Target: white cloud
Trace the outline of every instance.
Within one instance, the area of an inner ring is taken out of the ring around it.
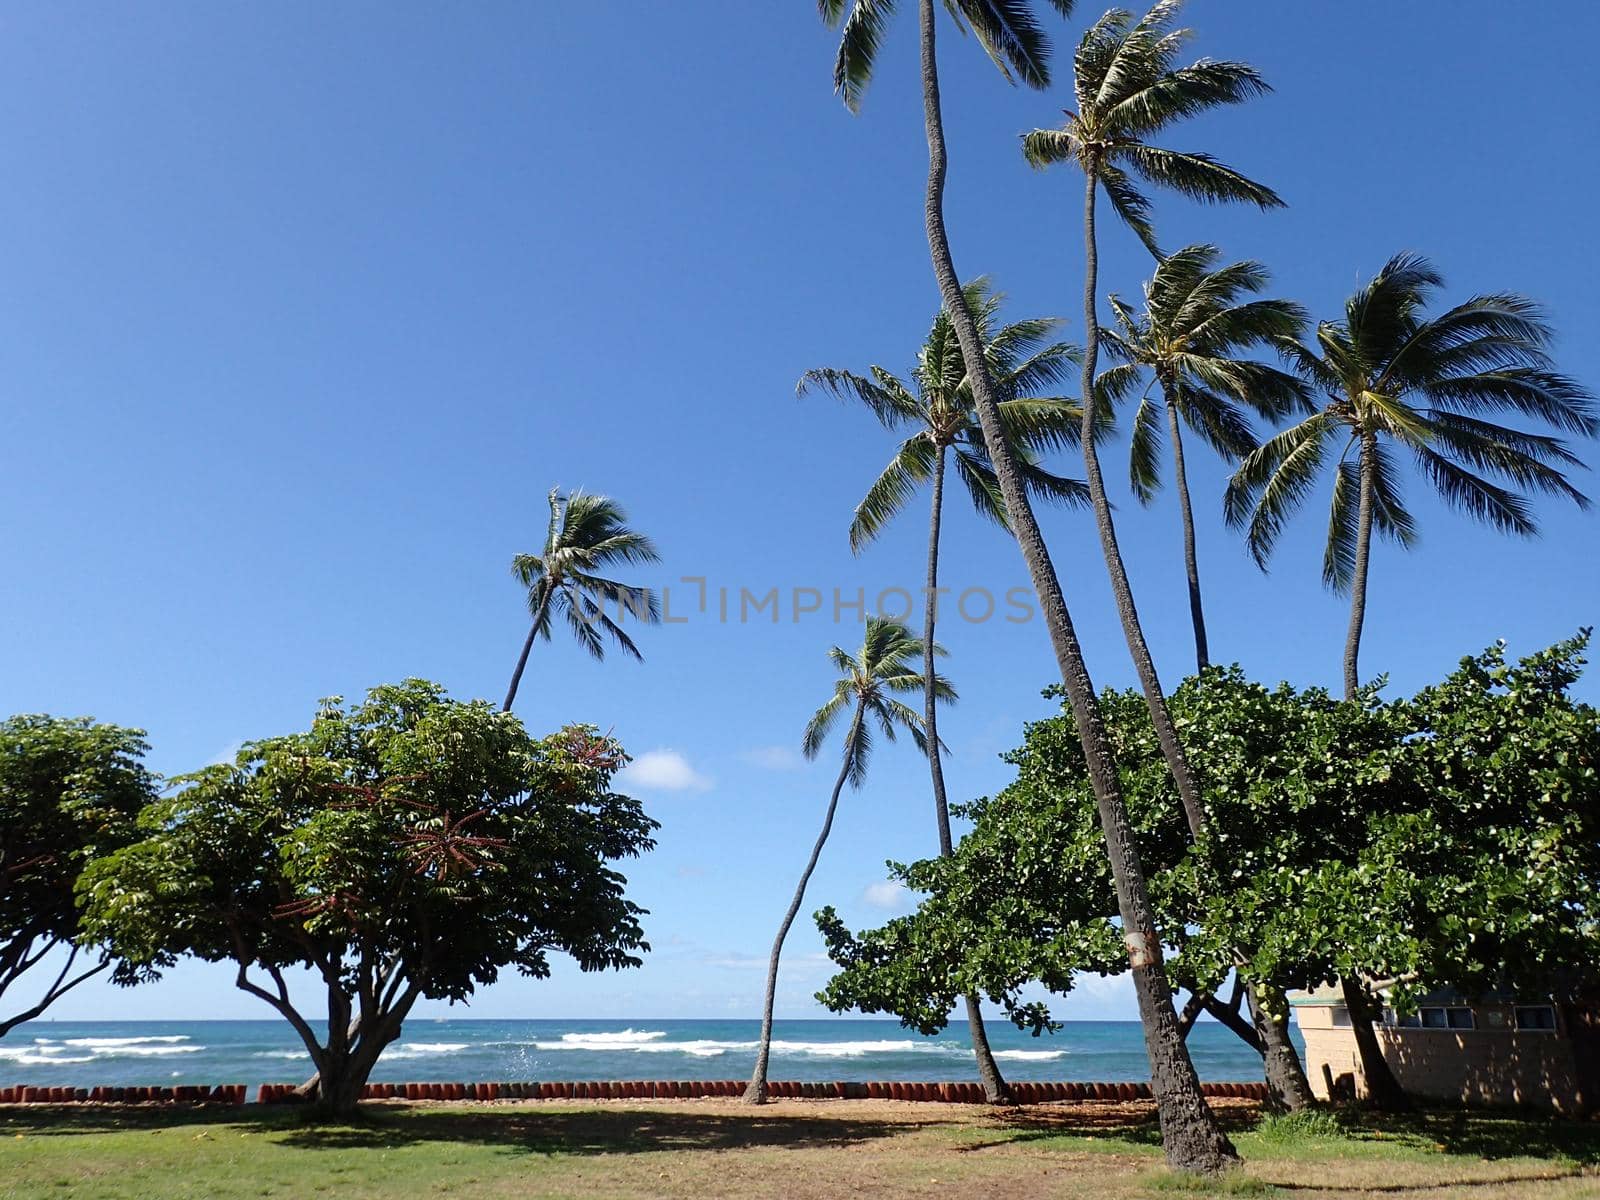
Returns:
[[[887,880],[871,883],[864,890],[862,898],[865,903],[873,907],[886,910],[906,909],[910,906],[910,892],[898,882]]]
[[[631,788],[672,791],[707,790],[712,786],[712,781],[695,770],[683,755],[670,748],[645,752],[634,759],[618,776],[619,786],[624,790]]]
[[[747,762],[761,768],[771,770],[797,770],[804,764],[804,759],[799,752],[788,746],[775,745],[753,748],[744,752],[741,757]]]
[[[228,744],[211,757],[205,765],[209,766],[216,765],[232,766],[244,744],[241,739]]]

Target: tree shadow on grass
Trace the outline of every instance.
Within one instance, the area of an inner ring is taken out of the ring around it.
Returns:
[[[299,1110],[65,1107],[0,1110],[0,1135],[57,1136],[101,1134],[200,1125],[226,1125],[271,1135],[278,1144],[305,1150],[388,1149],[432,1142],[497,1146],[532,1155],[640,1154],[672,1151],[766,1148],[837,1149],[912,1132],[938,1122],[848,1117],[814,1117],[765,1113],[638,1108],[547,1108],[542,1106],[446,1109],[364,1105],[355,1118],[343,1123],[318,1123]]]
[[[1490,1160],[1521,1158],[1555,1159],[1583,1166],[1600,1165],[1600,1123],[1541,1114],[1462,1109],[1431,1109],[1403,1115],[1364,1113],[1355,1116],[1347,1128],[1349,1138],[1364,1141],[1386,1141]]]
[[[1003,1145],[1068,1139],[1159,1148],[1162,1141],[1154,1102],[1132,1102],[1057,1104],[996,1110],[991,1122],[1001,1136],[964,1145],[963,1150],[972,1151]],[[1220,1125],[1230,1133],[1250,1128],[1259,1116],[1255,1104],[1212,1107]]]

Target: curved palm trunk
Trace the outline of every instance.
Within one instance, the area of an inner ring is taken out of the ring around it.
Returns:
[[[821,830],[776,937],[770,954],[765,993],[762,1024],[757,1056],[752,1078],[743,1096],[746,1102],[759,1104],[767,1101],[767,1076],[778,970],[783,945],[800,909],[809,880],[819,860],[821,852],[830,834],[839,799],[848,777],[852,751],[864,714],[864,703],[859,701],[845,742],[846,750],[840,772],[834,785]]]
[[[1362,433],[1360,444],[1357,540],[1352,581],[1351,614],[1344,659],[1345,700],[1353,700],[1359,688],[1358,659],[1365,610],[1376,475],[1376,436],[1370,432]],[[1358,978],[1344,978],[1341,985],[1360,1057],[1365,1088],[1369,1101],[1379,1109],[1393,1111],[1409,1108],[1409,1101],[1385,1059],[1373,1028],[1376,1007],[1365,983]]]
[[[1181,515],[1190,609],[1195,641],[1197,671],[1204,671],[1210,664],[1197,561],[1196,544],[1190,494],[1188,489],[1181,429],[1174,397],[1168,390],[1166,404],[1174,461],[1174,475]]]
[[[1370,545],[1372,527],[1376,468],[1376,439],[1374,434],[1365,432],[1361,435],[1359,469],[1359,498],[1357,528],[1357,540],[1351,590],[1351,612],[1344,657],[1344,677],[1345,699],[1353,699],[1359,687],[1358,659],[1365,614]]]
[[[941,857],[948,857],[954,852],[937,726],[935,682],[935,643],[939,554],[942,519],[942,503],[947,452],[943,445],[938,448],[933,480],[925,600],[924,652],[923,657],[925,693],[924,719]],[[979,1077],[987,1102],[993,1104],[1011,1104],[1012,1098],[989,1045],[978,996],[970,992],[964,1000]]]
[[[1176,733],[1145,637],[1121,554],[1093,435],[1096,422],[1095,375],[1098,354],[1096,201],[1099,178],[1093,166],[1085,171],[1084,234],[1085,269],[1083,298],[1085,327],[1085,347],[1081,374],[1082,402],[1081,439],[1086,478],[1107,569],[1128,648],[1146,700],[1161,749],[1176,784],[1191,831],[1203,829],[1204,818],[1193,774]]]
[[[1136,847],[1092,685],[1058,579],[1000,426],[997,401],[972,316],[965,302],[951,256],[942,207],[947,160],[940,107],[935,41],[933,0],[919,0],[921,63],[929,164],[925,217],[933,269],[969,369],[975,406],[1016,537],[1040,603],[1089,770],[1114,879],[1147,1050],[1167,1161],[1176,1168],[1214,1173],[1238,1160],[1206,1103],[1174,1013],[1161,945]]]
[[[514,703],[535,638],[546,617],[553,594],[553,588],[548,588],[534,617],[528,634],[521,651],[502,706],[502,711],[509,711]]]

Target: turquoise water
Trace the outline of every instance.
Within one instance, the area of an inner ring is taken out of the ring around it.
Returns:
[[[427,1020],[410,1020],[400,1039],[387,1049],[372,1077],[376,1081],[410,1081],[734,1079],[748,1076],[753,1066],[759,1022],[720,1020]],[[0,1085],[139,1086],[300,1081],[311,1072],[309,1057],[285,1021],[35,1022],[16,1028],[0,1042]],[[805,1080],[963,1080],[976,1078],[964,1022],[955,1022],[944,1034],[928,1039],[886,1020],[777,1020],[769,1077]],[[1034,1038],[1003,1022],[989,1025],[990,1038],[1003,1072],[1017,1080],[1139,1081],[1149,1077],[1137,1022],[1070,1022],[1058,1033]],[[1260,1058],[1220,1025],[1200,1024],[1191,1032],[1189,1045],[1202,1079],[1237,1081],[1260,1079]]]

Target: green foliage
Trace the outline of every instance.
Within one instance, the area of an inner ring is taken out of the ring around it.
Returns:
[[[1286,1113],[1269,1113],[1262,1117],[1253,1132],[1259,1140],[1271,1146],[1297,1146],[1305,1143],[1343,1139],[1346,1135],[1345,1126],[1339,1114],[1327,1109],[1308,1109]]]
[[[0,1034],[21,1020],[36,1016],[60,994],[106,965],[104,959],[73,975],[82,943],[74,889],[81,871],[94,859],[133,840],[135,816],[155,795],[155,779],[141,761],[147,748],[142,731],[75,719],[23,714],[0,722],[0,996],[56,946],[73,946],[64,970],[43,986],[35,1003],[8,1017],[0,1015]]]
[[[308,731],[248,744],[233,765],[214,766],[177,780],[182,790],[148,808],[141,819],[143,839],[91,865],[80,884],[87,935],[108,944],[122,959],[113,978],[128,984],[167,967],[183,955],[239,964],[238,985],[270,1003],[295,1025],[325,1077],[349,1057],[368,1069],[418,997],[464,1000],[508,967],[537,978],[549,974],[548,953],[567,952],[584,971],[638,965],[647,943],[614,861],[650,850],[655,824],[633,800],[610,791],[611,777],[627,759],[616,742],[580,725],[535,741],[516,718],[481,702],[451,702],[435,684],[412,680],[373,689],[362,704],[325,701]],[[328,1038],[315,1037],[290,1000],[283,972],[299,966],[311,969],[327,988]],[[250,978],[254,972],[270,977],[270,989]]]
[[[1600,934],[1593,922],[1600,888],[1600,713],[1569,695],[1581,669],[1586,633],[1511,665],[1499,646],[1463,662],[1446,680],[1407,699],[1383,703],[1373,688],[1346,703],[1320,689],[1266,688],[1236,669],[1212,669],[1184,683],[1171,697],[1173,718],[1194,762],[1208,819],[1206,836],[1194,846],[1140,694],[1106,692],[1100,702],[1163,936],[1176,952],[1169,961],[1174,983],[1214,991],[1233,968],[1272,989],[1307,987],[1352,974],[1399,981],[1393,995],[1402,1008],[1426,987],[1549,987],[1564,971],[1600,968]],[[1049,1028],[1049,1013],[1018,1000],[1028,981],[1065,994],[1075,973],[1122,970],[1115,904],[1095,822],[1094,800],[1069,716],[1029,725],[1023,746],[1011,755],[1018,779],[997,796],[968,806],[974,826],[949,859],[890,866],[896,878],[927,895],[914,914],[852,936],[829,909],[817,919],[840,970],[820,998],[835,1010],[889,1011],[924,1031],[941,1028],[952,998],[976,987],[1001,1004],[1023,1027]]]

